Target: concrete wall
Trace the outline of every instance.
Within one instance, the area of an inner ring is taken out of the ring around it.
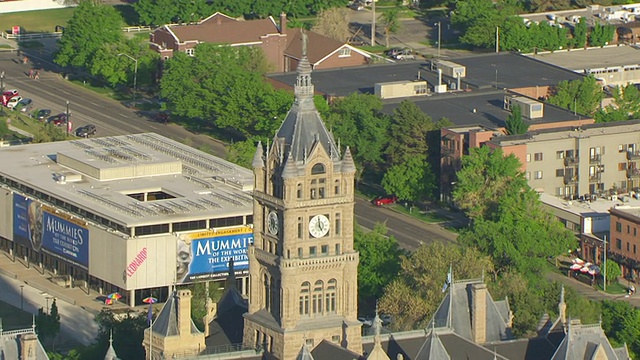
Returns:
[[[0,237],[8,239],[13,239],[13,196],[11,191],[0,187],[0,213],[4,214],[4,216],[0,216]]]
[[[0,2],[0,13],[5,13],[20,12],[37,10],[52,9],[71,7],[67,5],[64,5],[64,1],[40,0],[21,0],[19,1],[4,1]],[[8,29],[12,26],[16,26],[20,24],[4,24],[4,29]],[[76,6],[75,4],[70,6]]]

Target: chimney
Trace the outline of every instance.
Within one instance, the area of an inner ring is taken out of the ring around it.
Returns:
[[[179,332],[180,336],[186,336],[191,334],[191,300],[192,296],[190,290],[178,290],[178,322]]]
[[[482,283],[472,285],[471,298],[472,303],[471,308],[472,312],[471,316],[472,326],[472,340],[478,344],[482,344],[486,342],[486,326],[487,290],[486,284]]]
[[[284,35],[286,35],[287,29],[287,17],[286,13],[282,12],[280,15],[280,33]]]
[[[36,334],[32,333],[28,333],[20,336],[20,360],[34,360],[37,358],[36,353],[38,345],[38,339]]]

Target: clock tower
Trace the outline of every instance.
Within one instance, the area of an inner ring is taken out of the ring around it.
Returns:
[[[281,360],[294,360],[304,345],[311,349],[325,339],[358,354],[362,354],[361,325],[357,318],[357,271],[359,256],[353,245],[354,209],[354,183],[355,167],[349,148],[341,152],[314,105],[314,88],[311,82],[311,66],[307,57],[307,35],[302,31],[302,57],[298,66],[295,88],[295,101],[270,146],[265,151],[259,143],[253,162],[255,179],[254,202],[254,244],[249,248],[250,294],[249,312],[245,315],[244,344],[248,346],[262,346],[267,353]]]

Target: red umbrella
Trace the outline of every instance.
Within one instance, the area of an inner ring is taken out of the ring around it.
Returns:
[[[587,266],[585,266],[581,268],[580,271],[582,273],[588,273],[589,271],[589,267]]]

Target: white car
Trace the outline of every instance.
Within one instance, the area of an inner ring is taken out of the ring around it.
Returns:
[[[14,108],[22,99],[22,97],[20,96],[14,96],[8,101],[6,107],[10,109]]]

